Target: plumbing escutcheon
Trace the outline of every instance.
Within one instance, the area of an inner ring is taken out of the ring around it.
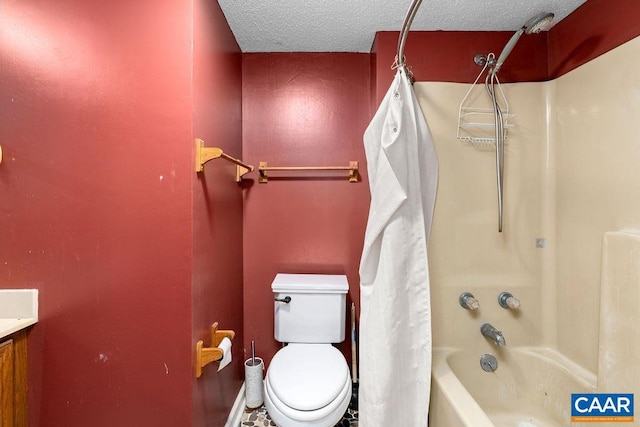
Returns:
[[[487,372],[493,372],[497,369],[498,365],[498,363],[496,357],[491,354],[486,353],[481,356],[480,360],[480,364],[483,370]]]

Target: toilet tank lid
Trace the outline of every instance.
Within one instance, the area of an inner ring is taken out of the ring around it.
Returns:
[[[345,275],[308,274],[290,274],[278,273],[273,281],[271,285],[273,292],[284,292],[315,293],[319,292],[324,293],[347,293],[349,286]]]

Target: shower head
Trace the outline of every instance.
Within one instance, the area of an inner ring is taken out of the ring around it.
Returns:
[[[539,32],[548,28],[554,18],[554,13],[542,13],[532,18],[524,24],[525,33],[528,34],[539,33]]]
[[[543,30],[548,28],[554,17],[554,13],[542,13],[537,15],[529,20],[517,31],[514,34],[504,47],[496,62],[495,66],[491,69],[490,73],[495,74],[497,73],[508,56],[517,43],[523,33],[529,34],[538,33]]]

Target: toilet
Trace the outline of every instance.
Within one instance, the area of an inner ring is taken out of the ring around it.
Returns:
[[[267,411],[273,421],[280,427],[331,427],[340,421],[350,402],[352,387],[348,365],[342,353],[331,344],[343,342],[345,338],[346,295],[348,290],[348,283],[345,275],[295,274],[277,274],[272,284],[272,290],[275,295],[274,308],[274,336],[277,341],[288,344],[275,354],[269,365],[264,382],[264,400]]]

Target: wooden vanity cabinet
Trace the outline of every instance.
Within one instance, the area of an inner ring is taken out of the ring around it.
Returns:
[[[7,337],[0,339],[0,427],[27,427],[27,340],[26,331],[19,331]]]

